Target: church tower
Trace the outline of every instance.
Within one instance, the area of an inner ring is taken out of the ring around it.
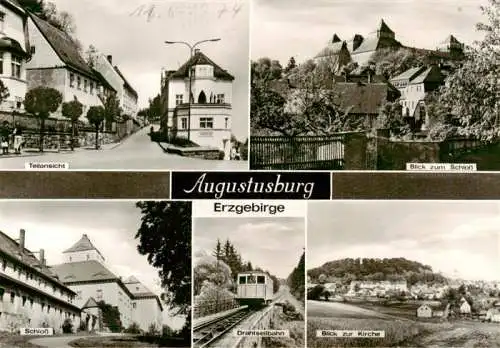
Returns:
[[[99,251],[92,243],[86,234],[83,234],[80,240],[71,247],[63,252],[64,258],[64,262],[67,263],[80,262],[93,260],[104,264],[105,260],[101,253]]]
[[[395,34],[389,27],[385,22],[383,19],[382,19],[379,26],[377,30],[377,37],[379,38],[390,39],[394,40],[395,38]]]

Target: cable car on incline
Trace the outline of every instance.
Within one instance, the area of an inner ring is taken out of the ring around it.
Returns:
[[[259,271],[240,272],[237,277],[237,294],[236,298],[241,305],[247,305],[251,307],[256,307],[266,305],[272,302],[274,295],[272,278],[267,273]]]

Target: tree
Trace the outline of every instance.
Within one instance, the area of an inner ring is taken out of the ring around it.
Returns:
[[[152,122],[156,121],[161,115],[162,113],[162,105],[160,93],[153,98],[154,99],[149,99],[148,116],[149,121]]]
[[[89,46],[85,52],[85,60],[88,65],[92,68],[95,68],[96,64],[96,60],[99,52],[98,51],[93,45],[89,45]]]
[[[290,288],[292,294],[298,299],[302,302],[304,300],[305,288],[305,251],[301,256],[297,265],[287,279],[287,283]]]
[[[188,315],[183,332],[190,337],[191,325],[190,311],[191,295],[191,223],[192,207],[190,202],[149,201],[137,202],[137,206],[142,212],[141,224],[135,237],[139,241],[138,250],[141,255],[146,255],[149,263],[159,270],[161,284],[166,290],[165,301],[171,309],[178,309],[179,314]]]
[[[105,97],[103,104],[104,106],[104,119],[107,130],[111,130],[113,122],[121,122],[122,109],[120,106],[120,102],[117,97],[115,93],[112,93]]]
[[[122,327],[122,323],[120,317],[120,312],[118,306],[113,306],[103,301],[99,301],[97,304],[102,312],[102,319],[105,326],[108,327],[111,332],[115,333],[121,331]]]
[[[287,65],[285,69],[284,70],[285,73],[287,73],[291,71],[297,67],[296,62],[294,57],[292,56],[289,60]]]
[[[78,121],[83,112],[83,105],[76,98],[72,101],[63,103],[62,106],[62,115],[65,117],[69,118],[71,121],[72,128],[71,143],[71,148],[73,151],[75,142],[74,143],[75,131],[75,125]]]
[[[390,129],[391,133],[396,136],[402,136],[407,134],[410,132],[410,128],[402,116],[402,107],[398,100],[392,102],[386,101],[380,108],[377,120],[377,128],[384,129]]]
[[[62,102],[62,94],[58,91],[52,88],[40,86],[30,90],[26,94],[24,102],[25,110],[30,113],[35,115],[40,120],[40,151],[43,152],[43,146],[45,127],[45,120],[49,118],[50,114],[56,111]]]
[[[4,102],[10,95],[8,88],[7,88],[3,82],[3,81],[0,80],[0,103]]]
[[[99,138],[98,140],[99,133],[99,129],[103,122],[105,117],[105,109],[101,106],[91,106],[87,112],[86,116],[90,124],[94,126],[95,128],[95,141],[96,141],[95,145],[95,149],[98,150],[99,148]]]

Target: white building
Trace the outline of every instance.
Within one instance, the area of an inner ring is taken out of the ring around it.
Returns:
[[[105,55],[97,55],[95,62],[95,70],[99,72],[109,83],[117,93],[116,95],[119,101],[124,114],[132,118],[130,122],[137,119],[138,107],[138,94],[124,76],[124,75],[116,65],[113,65],[113,59],[111,55],[103,56]],[[128,127],[130,130],[132,127]]]
[[[107,304],[118,307],[121,317],[122,326],[126,328],[135,323],[147,330],[152,323],[156,325],[159,330],[162,326],[162,318],[158,319],[157,311],[161,314],[163,309],[157,296],[149,291],[147,295],[141,290],[134,294],[125,284],[120,277],[111,272],[106,265],[104,257],[85,234],[80,240],[70,248],[64,251],[65,263],[51,267],[61,281],[77,293],[76,304],[82,308],[91,297],[98,302],[103,301]],[[155,302],[154,306],[149,302]]]
[[[52,327],[56,333],[62,332],[62,325],[66,319],[71,319],[74,331],[79,327],[81,311],[75,302],[76,293],[62,283],[54,273],[46,266],[44,250],[40,250],[38,258],[29,250],[25,248],[25,231],[21,230],[17,242],[0,231],[0,331],[15,331],[21,328],[31,328]]]
[[[28,26],[32,58],[26,65],[28,85],[28,89],[42,86],[54,88],[62,93],[64,103],[77,99],[84,106],[81,121],[86,122],[86,113],[91,106],[102,106],[102,99],[105,94],[110,92],[103,85],[102,81],[96,73],[88,65],[80,54],[74,42],[67,34],[45,21],[30,13]],[[52,116],[61,116],[60,110]]]
[[[0,104],[0,111],[7,112],[11,112],[16,111],[21,113],[24,109],[23,100],[24,100],[27,88],[26,69],[26,62],[29,58],[29,44],[27,30],[27,14],[15,1],[1,0],[0,3],[0,79],[7,88],[10,96]]]
[[[132,293],[135,300],[133,303],[133,311],[132,316],[139,325],[141,330],[148,331],[151,324],[154,325],[157,330],[161,330],[163,321],[162,316],[162,306],[158,297],[135,277],[132,276],[123,282],[128,290]]]
[[[200,51],[196,49],[193,57],[189,60],[176,71],[169,71],[163,79],[162,98],[165,104],[162,125],[162,129],[173,137],[188,138],[193,142],[201,146],[215,147],[224,152],[228,159],[230,149],[232,113],[232,86],[234,77],[215,63]]]

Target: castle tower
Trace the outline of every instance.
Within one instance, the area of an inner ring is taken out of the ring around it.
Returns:
[[[106,261],[99,251],[92,243],[86,234],[83,234],[80,240],[71,247],[63,252],[65,263],[79,262],[92,260],[100,262],[102,264]]]

